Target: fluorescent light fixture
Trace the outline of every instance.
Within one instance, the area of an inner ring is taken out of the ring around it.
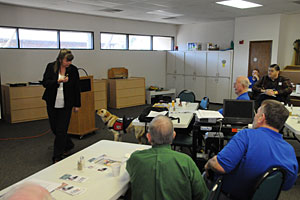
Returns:
[[[243,9],[257,7],[263,6],[262,5],[246,1],[242,0],[227,0],[225,1],[215,2],[218,4],[219,4],[232,7]]]

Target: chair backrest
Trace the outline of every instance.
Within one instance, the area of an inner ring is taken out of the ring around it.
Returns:
[[[219,176],[221,177],[218,177],[209,193],[207,200],[218,200],[221,192],[221,188],[223,183],[223,176]]]
[[[272,167],[259,179],[255,186],[253,195],[251,199],[253,200],[257,200],[261,199],[266,200],[271,200],[278,199],[285,177],[285,170],[280,167]]]
[[[189,90],[184,90],[180,92],[178,96],[179,99],[180,97],[180,101],[193,102],[195,102],[195,96],[194,92],[193,92]]]

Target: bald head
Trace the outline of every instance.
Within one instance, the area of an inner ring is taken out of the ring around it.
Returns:
[[[39,185],[32,183],[26,183],[18,186],[12,190],[7,193],[4,197],[5,200],[51,200],[53,199],[50,194],[46,189]]]
[[[160,115],[156,117],[155,117],[150,124],[149,129],[149,133],[151,136],[151,141],[152,145],[159,145],[166,144],[170,144],[172,143],[174,130],[172,121],[167,117],[165,116]]]
[[[240,95],[248,91],[249,86],[250,84],[249,79],[245,76],[239,76],[238,78],[237,76],[236,82],[234,84],[235,93],[238,95]]]

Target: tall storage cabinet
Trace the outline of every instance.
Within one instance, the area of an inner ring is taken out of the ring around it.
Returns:
[[[166,80],[167,84],[167,88],[176,88],[177,94],[184,89],[192,90],[195,94],[197,100],[201,100],[204,96],[208,96],[211,102],[218,103],[223,103],[223,99],[230,98],[231,96],[232,87],[231,83],[233,51],[231,50],[229,51],[190,51],[184,52],[172,51],[167,53],[167,76]],[[182,69],[179,70],[179,65],[176,66],[176,62],[180,64],[183,58],[183,68],[181,64],[180,66],[184,69],[183,74],[178,74],[178,70],[181,73]]]
[[[223,99],[227,99],[231,97],[232,85],[231,87],[232,69],[232,60],[233,52],[231,51],[208,51],[207,54],[207,70],[206,89],[206,93],[208,97],[209,97],[211,102],[218,103],[223,103]]]
[[[171,51],[167,53],[167,79],[166,84],[167,88],[175,88],[177,94],[184,89],[184,76],[185,56],[185,52],[177,51]]]

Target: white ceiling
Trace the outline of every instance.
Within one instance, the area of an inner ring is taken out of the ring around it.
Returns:
[[[24,6],[38,8],[54,10],[92,15],[112,17],[118,18],[138,20],[176,24],[189,24],[201,22],[218,21],[234,19],[236,17],[273,14],[281,13],[282,14],[293,14],[300,13],[300,0],[247,0],[256,3],[264,5],[261,7],[245,9],[232,8],[214,3],[221,0],[0,0],[1,3]]]

